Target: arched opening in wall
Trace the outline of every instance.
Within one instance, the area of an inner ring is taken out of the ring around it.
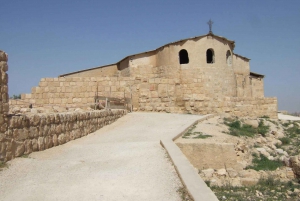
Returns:
[[[215,62],[214,53],[213,49],[208,49],[206,52],[206,57],[207,63],[214,63]]]
[[[179,60],[180,64],[188,64],[189,63],[189,59],[187,50],[183,49],[179,51]]]
[[[231,66],[232,64],[232,56],[230,51],[228,50],[226,54],[226,61],[228,66]]]

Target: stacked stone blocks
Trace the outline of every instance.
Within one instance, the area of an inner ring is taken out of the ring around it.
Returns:
[[[111,124],[119,118],[126,114],[126,110],[114,110],[108,111],[75,112],[55,113],[44,113],[17,116],[17,115],[9,117],[7,130],[5,134],[5,139],[0,142],[0,159],[5,161],[36,151],[40,151],[63,144],[67,142],[87,135],[101,128],[106,125]]]
[[[7,63],[8,57],[6,53],[0,50],[0,135],[0,161],[7,161],[24,154],[28,154],[34,151],[41,151],[67,142],[81,137],[91,133],[101,128],[106,125],[110,124],[127,113],[127,110],[111,110],[76,112],[54,113],[44,113],[21,115],[14,115],[8,114],[9,110],[8,93],[8,77],[7,73],[8,67]],[[11,104],[19,105],[23,104],[34,103],[39,102],[43,103],[44,99],[49,101],[51,98],[60,105],[62,102],[57,100],[60,98],[66,97],[62,95],[68,90],[72,93],[76,93],[77,98],[86,97],[76,90],[71,92],[70,88],[64,89],[64,82],[59,82],[58,78],[52,79],[43,79],[39,87],[34,90],[32,94],[22,94],[21,100],[11,100]],[[75,87],[80,86],[85,86],[81,80],[75,78],[70,80],[66,85]],[[52,91],[52,94],[45,94],[46,91]],[[87,87],[91,86],[95,85],[87,85]]]
[[[277,98],[251,97],[240,97],[224,96],[220,91],[215,91],[208,93],[202,78],[196,74],[192,79],[187,79],[151,78],[129,77],[108,77],[74,78],[43,78],[38,87],[32,88],[32,94],[23,95],[25,102],[34,102],[34,106],[42,106],[55,105],[67,107],[83,107],[89,106],[94,103],[95,94],[102,96],[121,98],[132,96],[133,107],[135,111],[154,111],[198,114],[219,113],[229,113],[239,116],[244,116],[257,117],[266,115],[272,118],[277,118]],[[214,97],[209,94],[215,92]],[[234,92],[228,92],[231,94]]]

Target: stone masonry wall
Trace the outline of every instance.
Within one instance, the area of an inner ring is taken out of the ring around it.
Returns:
[[[127,113],[125,110],[100,111],[57,113],[34,114],[26,115],[9,115],[8,86],[7,87],[8,77],[7,73],[8,67],[7,63],[8,57],[6,53],[0,50],[0,161],[7,161],[24,154],[28,154],[34,151],[41,151],[67,142],[86,135],[95,131],[113,122]],[[22,104],[35,103],[35,99],[32,98],[32,94],[21,95],[23,100],[12,100],[10,104]],[[33,95],[39,97],[40,94],[36,95],[34,92]]]
[[[273,98],[255,97],[257,98],[221,96],[221,95],[212,98],[203,85],[202,79],[192,79],[188,80],[176,79],[154,78],[149,79],[145,78],[123,77],[107,77],[101,78],[43,78],[38,87],[33,88],[32,94],[22,95],[25,102],[29,101],[34,102],[33,106],[40,106],[55,105],[69,107],[77,107],[88,106],[93,103],[95,94],[120,98],[124,97],[132,97],[133,107],[134,111],[152,111],[163,112],[186,113],[198,114],[219,113],[230,113],[239,116],[262,116],[266,115],[272,118],[277,118],[277,99]]]
[[[126,110],[112,110],[110,111],[101,111],[79,112],[52,113],[12,116],[9,117],[7,130],[0,141],[0,160],[5,161],[36,151],[40,151],[63,144],[67,142],[87,135],[101,128],[106,125],[111,124],[119,118],[126,114]]]
[[[0,143],[2,142],[5,137],[5,131],[6,133],[8,119],[7,118],[7,113],[9,112],[8,93],[8,86],[7,88],[8,80],[8,76],[6,72],[7,72],[8,68],[7,62],[8,60],[8,55],[4,52],[0,50]],[[0,153],[2,149],[0,145]]]

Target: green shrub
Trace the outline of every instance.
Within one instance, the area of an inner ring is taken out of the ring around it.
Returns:
[[[229,134],[235,136],[241,136],[254,137],[256,133],[257,134],[262,134],[264,137],[269,130],[269,126],[265,125],[263,120],[260,121],[259,124],[258,128],[255,128],[250,125],[246,124],[242,124],[239,120],[232,120],[230,123],[229,119],[224,119],[224,121],[225,125],[229,126]]]
[[[230,123],[227,124],[228,126],[232,128],[239,129],[241,128],[241,122],[239,120],[235,120],[237,121],[234,121]]]
[[[230,127],[229,130],[230,131],[229,134],[235,136],[243,136],[254,137],[256,131],[251,125],[245,124],[242,125],[240,121],[238,120],[236,120],[232,122],[225,122],[226,125]]]
[[[262,155],[261,154],[260,158],[256,157],[254,157],[252,161],[253,165],[252,166],[248,166],[247,169],[253,169],[257,171],[262,170],[268,170],[272,171],[277,169],[279,167],[283,166],[282,162],[280,161],[270,160],[266,157]]]
[[[288,127],[291,123],[291,121],[288,121],[288,122],[281,124],[285,127]]]
[[[270,126],[264,124],[264,120],[260,120],[257,130],[258,133],[263,135],[264,137],[265,135],[269,130]]]
[[[282,137],[284,138],[279,138],[279,139],[282,143],[282,145],[287,145],[291,143],[291,142],[290,138],[286,137]]]
[[[270,176],[266,177],[268,178],[260,178],[258,182],[258,185],[270,187],[273,187],[277,185],[277,183],[281,183],[280,182],[279,180],[275,180],[274,177]]]
[[[205,139],[211,137],[212,137],[212,135],[204,134],[201,132],[195,132],[192,134],[198,134],[192,138],[197,139]]]
[[[293,125],[294,126],[286,129],[285,130],[286,134],[290,137],[293,138],[299,136],[300,132],[299,126],[298,124],[294,122]]]
[[[279,125],[279,123],[275,121],[268,119],[266,120],[272,123],[277,126]]]

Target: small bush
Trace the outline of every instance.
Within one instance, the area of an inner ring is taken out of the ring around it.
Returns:
[[[239,120],[232,120],[231,123],[228,119],[224,119],[224,121],[225,125],[229,126],[229,134],[235,136],[241,136],[254,137],[256,133],[257,134],[262,134],[264,137],[269,130],[269,126],[265,125],[263,120],[260,121],[259,124],[258,128],[255,128],[250,125],[246,124],[242,124]]]
[[[270,127],[267,125],[265,125],[263,120],[260,120],[259,125],[257,129],[257,131],[258,133],[263,135],[264,137],[265,135],[269,130]]]
[[[282,145],[289,145],[291,141],[290,138],[286,137],[282,137],[284,138],[279,138],[279,139],[282,143]]]
[[[240,121],[238,120],[236,120],[232,122],[225,122],[226,125],[230,127],[229,130],[230,131],[229,134],[235,136],[243,136],[254,137],[256,131],[251,125],[245,124],[242,125]]]
[[[294,126],[287,129],[285,129],[287,135],[292,138],[299,136],[300,132],[299,126],[298,124],[294,122],[293,125]]]
[[[21,99],[21,94],[17,95],[13,95],[13,96],[9,98],[14,99],[16,100],[17,99]]]
[[[235,120],[237,121],[234,121],[230,123],[227,124],[228,126],[232,128],[239,129],[241,128],[241,122],[239,120]]]
[[[290,121],[287,122],[282,124],[284,127],[288,127],[291,123]]]
[[[270,117],[266,115],[259,117],[262,118],[269,119]]]
[[[272,123],[277,126],[279,125],[279,123],[275,121],[268,119],[266,120]],[[279,128],[279,127],[278,126],[278,128]]]
[[[253,169],[257,171],[262,170],[268,170],[272,171],[277,169],[279,167],[283,166],[282,162],[280,161],[276,161],[270,160],[266,157],[262,155],[261,154],[260,158],[256,157],[254,157],[252,161],[253,165],[252,166],[248,166],[247,169]]]
[[[260,178],[258,184],[258,185],[270,187],[273,187],[277,185],[277,183],[281,183],[280,182],[279,180],[275,180],[274,177],[270,176],[266,177],[268,178]]]

